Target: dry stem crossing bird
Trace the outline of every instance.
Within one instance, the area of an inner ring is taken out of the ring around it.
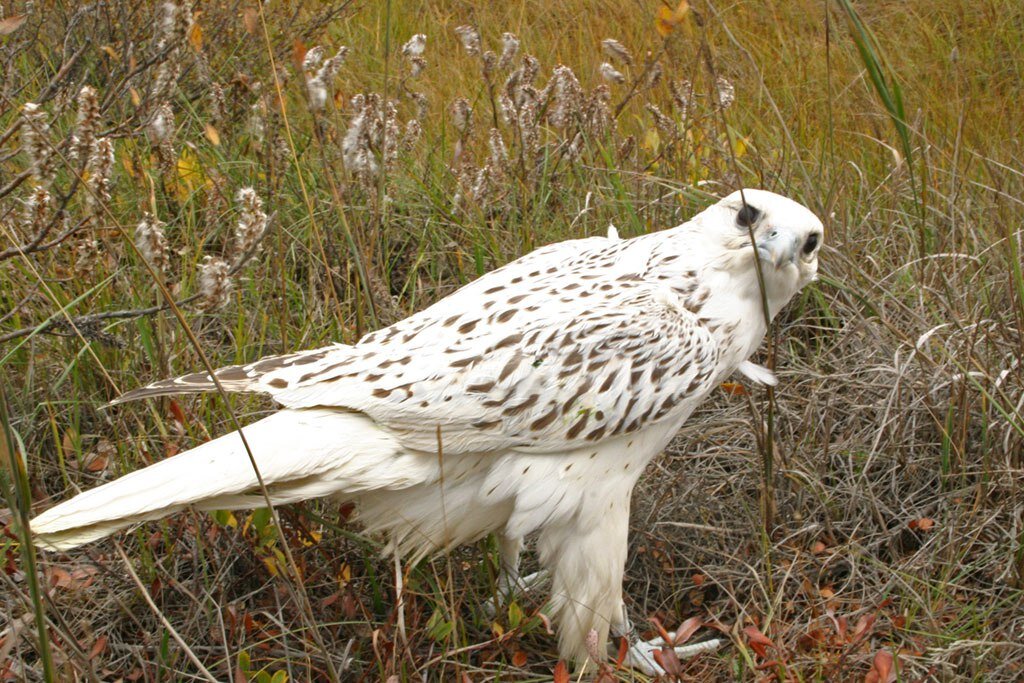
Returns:
[[[215,376],[226,391],[269,393],[282,409],[242,429],[273,502],[278,505],[324,495],[355,503],[367,531],[387,534],[391,551],[414,561],[495,532],[499,540],[503,587],[518,584],[518,559],[525,537],[536,532],[539,561],[549,574],[561,656],[582,665],[588,658],[587,637],[594,630],[602,653],[610,635],[631,632],[622,597],[631,492],[645,466],[665,447],[708,393],[735,370],[763,382],[775,381],[770,372],[747,361],[761,343],[767,323],[816,273],[824,226],[802,205],[770,192],[750,189],[732,194],[678,227],[629,239],[594,237],[551,244],[485,275],[423,311],[348,345],[338,344],[219,369]],[[257,507],[264,504],[251,463],[236,431],[77,496],[37,516],[30,524],[41,546],[68,549],[142,521],[157,519],[191,506],[203,510]],[[116,401],[216,389],[210,376],[200,373],[158,382],[126,394]],[[653,672],[652,643],[632,643],[630,664]]]

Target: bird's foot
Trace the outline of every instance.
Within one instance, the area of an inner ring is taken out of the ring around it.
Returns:
[[[622,665],[637,670],[649,676],[657,676],[665,674],[668,667],[662,666],[662,662],[667,663],[666,657],[674,657],[676,661],[691,658],[699,654],[716,650],[725,642],[721,639],[711,639],[701,642],[675,646],[666,651],[665,639],[658,637],[648,641],[637,641],[632,643],[627,650]]]
[[[549,579],[549,574],[545,569],[524,576],[520,576],[499,581],[497,598],[507,605],[517,597],[527,594],[546,583]],[[482,606],[485,615],[493,619],[497,612],[497,606],[494,596],[485,600]]]

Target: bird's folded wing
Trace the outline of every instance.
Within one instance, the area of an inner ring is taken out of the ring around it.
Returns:
[[[713,382],[718,349],[707,329],[689,312],[665,299],[674,295],[647,288],[626,301],[571,314],[564,310],[502,334],[486,334],[467,338],[463,342],[433,346],[398,356],[382,351],[325,359],[286,389],[272,392],[276,401],[288,407],[336,406],[366,413],[409,448],[455,452],[524,449],[539,452],[561,452],[617,435],[630,433],[691,408],[687,401],[703,395]]]

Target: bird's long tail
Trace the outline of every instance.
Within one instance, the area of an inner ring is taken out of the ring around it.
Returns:
[[[206,510],[257,507],[266,505],[253,468],[239,433],[233,432],[79,495],[38,515],[29,523],[40,546],[55,550],[67,549],[104,537],[137,522],[162,518],[191,505]],[[290,410],[283,410],[242,429],[273,503],[280,504],[342,492],[356,496],[361,492],[404,488],[424,480],[422,459],[409,458],[392,438],[359,413],[326,409]]]

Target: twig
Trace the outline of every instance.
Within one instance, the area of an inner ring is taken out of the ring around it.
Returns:
[[[115,549],[122,561],[127,572],[145,601],[155,615],[167,630],[169,634],[182,649],[185,654],[206,678],[213,683],[217,683],[217,680],[202,663],[155,603],[144,585],[132,566],[130,561],[119,543],[115,543]]]

